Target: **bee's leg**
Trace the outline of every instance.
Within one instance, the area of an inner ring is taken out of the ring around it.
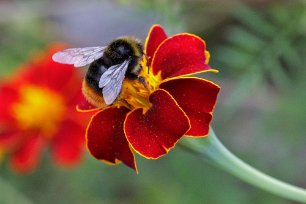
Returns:
[[[138,81],[143,84],[145,88],[148,88],[147,85],[145,78],[141,76],[138,76]]]

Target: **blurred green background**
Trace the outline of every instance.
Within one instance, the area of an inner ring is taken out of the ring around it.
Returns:
[[[0,0],[0,77],[6,77],[20,65],[51,42],[58,41],[67,42],[76,47],[102,45],[119,36],[126,35],[133,35],[144,40],[148,30],[153,23],[161,23],[169,34],[184,32],[195,33],[204,39],[211,54],[210,66],[220,70],[220,74],[202,74],[201,77],[208,78],[221,85],[222,91],[215,112],[213,126],[221,141],[240,158],[264,172],[284,181],[306,188],[305,170],[306,166],[306,139],[305,135],[306,119],[306,3],[297,0],[287,1],[268,0],[254,1],[227,1],[223,0],[213,1],[204,0],[176,1],[165,0],[131,1],[126,0],[110,1],[74,1],[70,0],[40,1],[35,0],[23,1]],[[33,203],[77,203],[102,204],[144,203],[148,204],[163,203],[171,204],[200,203],[234,204],[241,203],[287,204],[293,202],[280,198],[248,185],[179,148],[175,148],[166,156],[156,161],[147,160],[137,156],[139,175],[122,165],[114,167],[103,164],[86,154],[81,164],[74,169],[61,169],[52,164],[47,154],[39,168],[32,174],[25,176],[18,176],[9,171],[6,165],[2,165],[0,171],[0,204]]]

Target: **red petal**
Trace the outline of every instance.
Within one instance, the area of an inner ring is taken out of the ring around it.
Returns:
[[[77,163],[81,158],[85,141],[85,130],[79,125],[74,122],[70,121],[64,121],[59,129],[57,134],[54,137],[52,141],[52,153],[55,160],[55,161],[61,165],[73,165]]]
[[[146,39],[145,46],[145,52],[147,57],[148,63],[148,65],[150,65],[154,54],[159,45],[167,38],[167,36],[164,30],[160,25],[156,24],[151,27],[151,28]]]
[[[153,106],[144,114],[142,109],[136,109],[129,113],[125,122],[125,130],[126,136],[133,149],[146,158],[154,158],[154,159],[166,154],[170,149],[174,147],[178,140],[187,132],[190,127],[188,118],[168,92],[164,90],[157,90],[151,94],[149,99]]]
[[[43,139],[38,134],[27,139],[20,147],[17,151],[12,154],[11,162],[11,166],[14,171],[21,173],[26,173],[34,169],[37,165],[44,145],[44,143]]]
[[[167,90],[175,99],[179,105],[184,111],[187,115],[190,120],[191,128],[186,134],[192,136],[204,136],[208,134],[209,129],[209,125],[211,121],[212,117],[212,112],[216,103],[218,93],[220,89],[220,87],[209,81],[198,78],[179,78],[177,79],[173,79],[165,82],[160,85],[160,88]]]
[[[79,112],[89,112],[94,111],[100,109],[90,104],[87,100],[83,98],[76,107],[76,110]]]
[[[100,160],[104,160],[111,163],[115,164],[117,159],[123,162],[123,163],[137,171],[137,169],[134,156],[125,137],[123,129],[123,125],[126,115],[129,111],[127,108],[123,107],[118,108],[114,107],[109,107],[98,112],[93,116],[89,125],[87,129],[87,145],[88,149],[92,155],[96,158]]]
[[[40,55],[36,55],[35,62],[34,60],[25,65],[25,69],[20,74],[20,79],[29,83],[47,87],[53,90],[64,92],[68,94],[75,91],[76,89],[80,90],[82,79],[77,70],[71,65],[57,63],[52,60],[52,55],[56,52],[63,49],[64,46],[57,44],[50,46],[45,52]]]
[[[18,91],[13,86],[13,84],[7,85],[9,84],[4,84],[6,85],[0,85],[0,97],[1,101],[0,106],[0,121],[5,121],[12,120],[11,106],[14,102],[18,101],[19,97]]]
[[[14,128],[9,127],[9,125],[5,125],[7,126],[0,126],[0,146],[2,149],[6,149],[6,150],[10,151],[11,149],[16,143],[20,137],[20,136],[22,133],[16,127]]]
[[[168,40],[163,41],[156,51],[152,61],[152,70],[154,75],[157,75],[161,70],[161,75],[162,79],[185,75],[189,75],[209,70],[211,70],[210,66],[206,62],[206,57],[205,52],[206,46],[204,41],[200,38],[194,35],[188,34],[179,34],[167,39]]]

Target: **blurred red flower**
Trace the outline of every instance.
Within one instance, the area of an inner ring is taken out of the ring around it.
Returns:
[[[219,86],[207,80],[195,77],[189,77],[193,74],[210,71],[216,71],[208,65],[209,57],[209,53],[206,49],[205,42],[200,38],[194,35],[186,33],[178,34],[168,38],[160,25],[154,25],[151,29],[146,40],[144,52],[145,56],[142,61],[142,69],[140,76],[144,78],[146,83],[145,85],[138,80],[124,80],[122,90],[118,100],[110,106],[106,107],[98,107],[101,109],[93,115],[87,129],[87,146],[90,152],[95,158],[114,164],[120,161],[137,171],[133,150],[142,156],[149,159],[156,159],[168,153],[183,135],[198,137],[206,136],[209,131],[209,125],[212,119],[212,114],[216,101],[219,90]]]
[[[60,45],[52,45],[43,56],[39,56],[27,64],[10,79],[0,83],[0,148],[9,158],[11,168],[20,173],[26,173],[33,170],[37,165],[44,149],[50,147],[52,156],[56,163],[65,166],[70,166],[75,164],[80,160],[83,150],[86,119],[83,115],[75,111],[75,106],[82,97],[80,86],[82,79],[79,73],[71,66],[58,64],[52,61],[51,57],[54,52],[64,48]]]

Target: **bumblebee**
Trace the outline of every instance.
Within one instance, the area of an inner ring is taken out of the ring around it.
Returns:
[[[138,79],[138,76],[141,68],[140,65],[140,61],[143,55],[143,47],[139,40],[132,37],[122,37],[113,41],[107,46],[90,47],[80,48],[72,48],[63,50],[56,53],[52,56],[52,59],[57,62],[64,64],[72,64],[76,67],[82,67],[90,65],[83,81],[82,90],[85,97],[88,101],[94,105],[101,104],[102,96],[105,104],[110,105],[115,101],[120,94],[124,78],[132,80]]]

